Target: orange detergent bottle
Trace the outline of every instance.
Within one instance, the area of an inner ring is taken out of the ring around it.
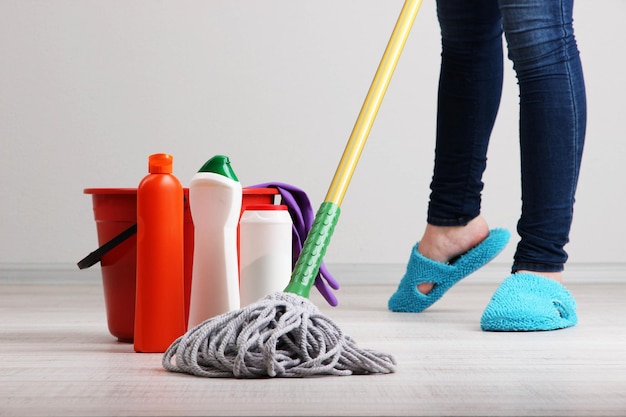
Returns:
[[[167,349],[172,342],[186,331],[184,307],[184,253],[183,220],[184,198],[182,185],[172,173],[173,156],[165,154],[154,154],[149,157],[149,173],[140,183],[137,190],[137,252],[136,297],[134,333],[134,351],[160,353]]]

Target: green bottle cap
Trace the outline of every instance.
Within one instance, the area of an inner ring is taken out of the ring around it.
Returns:
[[[230,164],[230,159],[226,156],[220,155],[216,155],[210,159],[202,166],[198,172],[206,172],[215,173],[223,176],[233,180],[239,182],[239,181],[232,168]]]

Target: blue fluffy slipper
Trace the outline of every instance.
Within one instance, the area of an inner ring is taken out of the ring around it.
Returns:
[[[459,281],[486,264],[501,252],[508,242],[511,234],[505,229],[493,229],[483,241],[467,252],[448,263],[439,262],[426,258],[417,251],[419,242],[412,250],[410,259],[408,263],[406,272],[399,285],[397,290],[388,301],[388,307],[391,311],[400,312],[421,312],[441,298],[446,291]],[[427,294],[422,294],[416,287],[422,283],[433,283],[435,287]]]
[[[576,306],[575,300],[566,288],[556,281],[532,273],[516,273],[505,279],[494,293],[481,318],[481,328],[486,331],[543,331],[554,330],[573,326],[577,323]]]

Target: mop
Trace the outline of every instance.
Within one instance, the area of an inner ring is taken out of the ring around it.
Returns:
[[[409,33],[421,4],[421,0],[405,0],[404,4],[323,203],[319,208],[295,266],[289,283],[283,292],[274,293],[242,309],[211,318],[191,329],[172,343],[163,356],[162,366],[169,371],[184,373],[202,377],[262,378],[267,377],[303,377],[319,375],[384,374],[395,372],[396,362],[392,355],[373,350],[362,349],[329,318],[325,317],[308,298],[340,214],[340,206]]]

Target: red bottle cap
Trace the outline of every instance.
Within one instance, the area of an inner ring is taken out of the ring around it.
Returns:
[[[172,173],[173,159],[173,155],[166,154],[160,153],[162,154],[154,154],[149,156],[149,172],[153,174],[167,174]]]
[[[274,210],[288,210],[288,207],[285,205],[263,204],[253,204],[245,207],[246,212],[247,211],[255,211]]]

